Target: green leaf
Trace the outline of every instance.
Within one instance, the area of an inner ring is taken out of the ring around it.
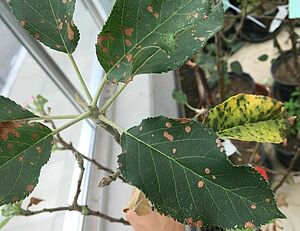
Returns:
[[[0,122],[15,120],[18,120],[26,118],[33,118],[37,116],[35,115],[29,111],[23,108],[8,98],[4,97],[0,95]]]
[[[264,54],[262,55],[259,57],[258,56],[259,61],[266,61],[268,59],[268,55]]]
[[[231,68],[231,71],[237,74],[241,74],[243,73],[243,69],[240,63],[241,62],[235,61],[230,64]]]
[[[22,27],[33,37],[52,49],[66,53],[73,53],[75,50],[79,40],[79,32],[73,21],[73,15],[75,7],[75,0],[44,0],[40,1],[32,0],[10,0],[9,2],[12,12],[19,22]]]
[[[188,103],[188,99],[186,94],[182,91],[181,90],[177,91],[179,90],[174,90],[172,94],[173,98],[179,103],[182,104],[186,104]]]
[[[219,137],[224,138],[236,139],[246,141],[281,143],[285,134],[287,127],[287,115],[282,103],[274,99],[265,96],[261,96],[244,94],[240,94],[230,98],[221,104],[210,110],[208,116],[208,125],[216,132]]]
[[[117,0],[115,5],[109,18],[98,37],[96,46],[98,59],[107,74],[107,78],[112,82],[129,81],[137,74],[150,73],[160,73],[172,70],[182,65],[196,53],[214,33],[218,31],[222,27],[224,14],[222,4],[213,6],[211,0],[156,1],[144,0]]]
[[[221,153],[216,145],[217,137],[212,130],[204,127],[201,123],[185,119],[174,120],[164,117],[157,117],[144,120],[139,126],[134,127],[123,133],[121,140],[122,152],[118,160],[121,172],[128,182],[142,190],[158,211],[179,221],[191,224],[193,222],[204,225],[215,225],[225,228],[241,228],[251,223],[257,226],[264,224],[274,218],[284,217],[277,208],[273,194],[267,182],[253,168],[245,166],[236,167],[230,163],[224,153]]]
[[[0,189],[0,206],[6,204],[20,200],[26,197],[34,188],[37,183],[41,168],[49,159],[53,142],[52,132],[49,128],[38,122],[26,122],[19,119],[31,118],[35,117],[35,115],[8,99],[1,96],[0,99],[0,177],[1,182]]]

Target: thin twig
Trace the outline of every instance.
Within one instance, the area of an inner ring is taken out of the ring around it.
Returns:
[[[122,218],[115,218],[102,213],[98,211],[91,210],[91,209],[85,206],[77,205],[79,206],[72,206],[59,207],[55,208],[46,208],[39,210],[34,211],[21,209],[20,214],[20,215],[25,216],[30,216],[37,215],[43,213],[50,213],[64,211],[76,211],[86,216],[95,216],[110,221],[110,222],[121,223],[125,225],[129,225],[129,222]]]
[[[74,206],[78,206],[78,199],[81,192],[81,187],[82,183],[85,170],[84,166],[84,162],[82,156],[77,153],[75,153],[76,161],[77,159],[78,166],[80,170],[80,173],[78,179],[76,192],[74,197],[72,205]]]
[[[117,129],[114,128],[110,125],[104,122],[99,120],[98,122],[97,120],[97,125],[98,125],[104,129],[113,136],[113,137],[118,144],[120,144],[121,140],[121,136]]]
[[[294,167],[296,163],[296,161],[299,156],[298,154],[295,154],[293,157],[291,162],[290,163],[285,175],[284,175],[279,183],[275,186],[273,190],[274,192],[275,194],[277,190],[282,186],[285,181],[290,175],[290,174],[293,170]]]
[[[102,188],[107,186],[109,185],[119,177],[120,177],[121,173],[119,169],[118,171],[117,171],[114,173],[108,176],[102,178],[100,182],[99,183],[98,187]]]

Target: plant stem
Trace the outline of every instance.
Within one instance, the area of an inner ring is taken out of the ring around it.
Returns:
[[[216,54],[216,64],[218,73],[219,81],[219,90],[221,101],[224,101],[224,90],[225,84],[223,68],[222,51],[222,39],[220,35],[220,32],[218,32],[215,36]]]
[[[103,77],[102,82],[100,84],[99,88],[98,88],[95,96],[91,104],[92,107],[96,107],[98,101],[100,97],[100,95],[104,87],[108,80],[107,81],[106,73]]]
[[[292,172],[295,165],[298,157],[299,157],[299,154],[295,154],[290,163],[287,170],[285,175],[282,178],[279,183],[275,186],[273,190],[274,192],[275,194],[277,190],[282,186],[285,181],[290,175],[291,171]]]
[[[92,101],[93,100],[91,95],[87,87],[87,85],[86,85],[81,73],[77,65],[77,64],[74,59],[73,55],[70,53],[68,53],[68,56],[75,71],[82,87],[87,97],[90,104]]]
[[[61,115],[47,116],[42,115],[38,117],[27,118],[12,120],[11,121],[15,122],[30,121],[47,120],[60,120],[75,119],[79,117],[80,115],[80,114],[78,115]]]
[[[53,131],[52,131],[51,135],[54,135],[77,123],[82,120],[88,118],[90,116],[91,112],[86,112],[82,114],[77,117],[75,117],[77,118],[73,120],[58,128]]]
[[[27,210],[22,209],[20,215],[25,216],[31,216],[43,213],[50,213],[62,211],[76,211],[82,213],[87,216],[94,216],[102,218],[111,222],[121,223],[127,225],[129,225],[128,221],[127,221],[122,218],[115,218],[102,213],[101,212],[92,210],[86,206],[82,206],[81,205],[77,206],[70,206],[51,208],[46,208],[39,210],[35,211]]]
[[[98,119],[108,125],[115,129],[121,134],[124,132],[126,132],[126,130],[121,127],[117,124],[110,120],[106,117],[103,115],[99,115]]]
[[[104,104],[100,111],[102,112],[106,112],[106,111],[109,107],[116,99],[125,88],[126,87],[128,83],[124,83],[126,84],[123,84],[113,96]]]

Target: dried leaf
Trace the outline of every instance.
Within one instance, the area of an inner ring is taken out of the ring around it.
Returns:
[[[145,196],[143,192],[136,188],[134,188],[134,189],[131,196],[129,201],[128,208],[124,209],[124,212],[126,212],[130,209],[134,211],[138,215],[140,216],[149,214],[152,210],[150,203],[148,200]]]

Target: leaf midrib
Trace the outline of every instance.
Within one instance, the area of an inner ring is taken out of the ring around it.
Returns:
[[[189,168],[183,165],[179,162],[174,159],[173,159],[159,150],[147,143],[142,140],[139,139],[139,138],[132,134],[127,131],[124,131],[124,133],[128,135],[137,141],[140,142],[149,148],[159,153],[168,159],[174,162],[183,168],[186,169],[196,175],[206,180],[212,184],[224,190],[224,191],[228,191],[233,194],[242,199],[248,201],[252,203],[255,203],[247,198],[243,197],[242,197],[238,194],[237,194],[229,189],[225,188],[222,186],[218,184],[217,184],[204,176],[200,175]],[[216,147],[215,149],[217,149]]]

